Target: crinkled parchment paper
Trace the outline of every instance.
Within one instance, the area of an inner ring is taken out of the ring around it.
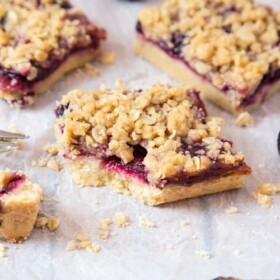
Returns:
[[[263,209],[251,195],[259,184],[265,182],[280,183],[280,159],[276,147],[277,134],[280,129],[280,94],[274,96],[259,109],[253,113],[256,127],[244,129],[235,127],[235,118],[222,110],[207,102],[209,114],[223,117],[226,121],[223,130],[223,136],[234,141],[235,149],[245,152],[247,162],[253,168],[253,173],[248,180],[244,189],[174,203],[159,207],[151,207],[142,205],[133,198],[115,193],[108,188],[81,188],[72,183],[67,168],[58,173],[45,168],[31,168],[31,161],[39,158],[42,153],[42,146],[53,140],[53,108],[62,95],[74,88],[93,89],[104,83],[108,86],[113,86],[116,79],[123,79],[132,87],[145,87],[157,81],[176,82],[152,66],[134,55],[132,51],[134,26],[137,13],[140,7],[158,3],[162,1],[148,1],[140,3],[132,3],[115,0],[73,0],[74,4],[83,9],[91,19],[107,29],[109,36],[104,48],[117,52],[116,64],[102,67],[102,74],[96,78],[85,75],[70,74],[54,86],[49,93],[38,98],[36,104],[32,108],[21,110],[11,108],[3,102],[0,103],[0,128],[7,129],[14,124],[21,131],[31,136],[30,140],[25,143],[23,150],[15,152],[14,156],[4,157],[0,156],[0,168],[20,169],[28,173],[31,179],[44,187],[45,199],[41,209],[47,214],[61,218],[61,225],[53,235],[49,231],[34,230],[29,240],[19,245],[7,244],[8,248],[6,252],[8,260],[4,261],[0,259],[0,279],[6,279],[120,279],[124,280],[153,279],[212,279],[218,276],[232,276],[247,279],[280,279],[280,197],[274,196],[272,208]],[[101,247],[100,253],[89,253],[85,251],[66,251],[65,246],[80,232],[92,238],[98,234],[96,223],[103,218],[112,218],[117,211],[121,211],[129,218],[130,226],[122,229],[112,226],[114,234],[107,240],[95,240]],[[146,218],[155,223],[156,227],[148,228],[139,226],[139,216]],[[238,213],[226,215],[225,210],[232,205],[238,208]],[[210,256],[208,260],[196,252],[207,251]],[[262,1],[280,8],[279,1]],[[186,219],[190,225],[182,227],[179,222]],[[61,202],[53,202],[51,197],[58,197]]]

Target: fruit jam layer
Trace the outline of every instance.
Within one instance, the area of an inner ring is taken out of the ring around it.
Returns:
[[[26,177],[24,175],[20,175],[20,174],[15,173],[13,174],[12,174],[7,185],[3,187],[0,191],[0,198],[4,195],[10,193],[16,189],[23,183],[26,181]]]
[[[59,57],[53,54],[49,55],[48,61],[43,64],[38,63],[31,61],[32,66],[36,68],[38,72],[37,77],[33,80],[28,80],[29,70],[20,73],[12,68],[6,68],[0,64],[0,90],[4,92],[18,92],[24,94],[28,94],[33,91],[34,85],[41,81],[45,79],[49,76],[63,64],[67,59],[73,55],[80,53],[84,51],[92,51],[97,50],[100,46],[100,41],[106,39],[106,32],[104,29],[95,27],[94,30],[90,31],[88,35],[91,37],[91,42],[88,46],[84,47],[74,46],[69,46],[67,40],[62,39],[58,42],[59,48],[66,49],[66,55],[62,57]],[[86,16],[82,15],[68,15],[66,19],[74,20],[78,20],[81,25],[89,25],[90,23]],[[64,9],[69,9],[69,4],[64,3],[65,5]]]
[[[273,70],[269,70],[253,93],[249,94],[249,89],[247,88],[237,90],[230,85],[225,85],[222,89],[218,88],[217,89],[226,94],[228,92],[233,90],[240,94],[241,100],[240,108],[245,108],[255,103],[260,100],[262,102],[264,101],[270,86],[273,86],[275,83],[280,81],[280,69]],[[175,33],[171,35],[171,41],[175,47],[170,48],[165,40],[158,41],[155,41],[150,39],[145,36],[143,29],[139,21],[136,26],[136,32],[140,39],[151,43],[159,48],[165,52],[169,56],[173,59],[177,60],[181,62],[192,72],[203,80],[207,81],[216,88],[212,83],[212,79],[208,76],[204,76],[200,74],[191,66],[189,62],[182,58],[180,55],[184,46],[185,35],[179,33]]]
[[[183,185],[187,187],[189,185],[207,180],[213,179],[234,173],[243,174],[248,174],[251,172],[249,167],[244,163],[240,165],[236,166],[230,166],[219,162],[215,162],[208,170],[203,171],[196,174],[189,174],[186,172],[181,172],[172,177],[161,180],[154,186],[158,188],[163,188],[167,186],[178,185]],[[143,163],[144,158],[146,154],[146,150],[138,145],[134,150],[134,160],[126,164],[120,159],[116,157],[109,157],[102,160],[105,165],[104,168],[106,170],[113,171],[122,175],[126,177],[139,180],[141,183],[150,184],[147,178],[148,174]],[[195,155],[195,151],[200,150],[203,148],[201,143],[197,143],[192,145],[192,149],[188,148],[185,152]]]

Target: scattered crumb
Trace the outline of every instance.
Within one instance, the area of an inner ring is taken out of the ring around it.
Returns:
[[[111,64],[115,62],[116,58],[116,54],[114,52],[104,51],[103,51],[100,56],[99,59],[102,64]]]
[[[37,162],[34,160],[32,160],[31,165],[32,167],[36,167],[37,166]]]
[[[49,143],[47,144],[43,147],[43,150],[48,153],[52,156],[56,156],[59,152],[59,148],[57,144],[55,143]]]
[[[76,239],[81,242],[89,241],[89,238],[85,235],[81,234],[77,234]]]
[[[204,250],[198,250],[197,252],[196,250],[196,255],[202,256],[204,259],[210,259],[210,255],[209,252],[208,252]]]
[[[72,241],[68,242],[67,247],[66,245],[66,250],[71,251],[78,250],[78,249],[87,251],[88,252],[98,252],[102,249],[101,248],[98,244],[91,242],[89,238],[85,235],[81,234],[78,234],[76,237],[76,241]]]
[[[151,221],[145,218],[141,217],[139,219],[139,225],[143,227],[150,228],[152,228],[156,226],[155,223],[154,223]]]
[[[36,221],[35,222],[35,226],[36,228],[40,228],[44,229],[46,226],[50,232],[55,231],[58,227],[60,223],[60,219],[53,217],[50,216],[50,217],[45,216],[43,212],[41,211],[39,211],[38,215],[42,215],[42,217],[37,217]]]
[[[99,239],[103,239],[104,240],[108,239],[110,235],[110,231],[108,230],[104,231],[100,231],[99,236],[98,234]]]
[[[66,250],[71,251],[76,250],[77,249],[77,245],[74,241],[70,241],[70,243],[69,241],[66,247]]]
[[[60,223],[60,219],[53,217],[48,217],[48,219],[47,226],[50,231],[55,231],[58,227]]]
[[[182,220],[180,223],[181,228],[182,227],[186,227],[185,226],[189,225],[188,221],[186,220]]]
[[[78,69],[78,73],[83,72],[92,77],[95,77],[100,75],[101,74],[101,70],[100,69],[95,67],[91,64],[90,63],[86,63],[83,68]]]
[[[108,218],[107,218],[100,220],[97,225],[98,229],[102,230],[100,231],[105,231],[109,230],[110,225],[112,224],[112,220]]]
[[[239,256],[241,253],[239,249],[235,249],[233,252],[234,255]]]
[[[252,117],[248,112],[244,112],[240,114],[239,114],[236,120],[236,125],[239,127],[252,127],[254,126],[254,122]]]
[[[50,159],[47,163],[47,167],[55,171],[60,171],[62,168],[62,164],[60,163],[61,162],[55,159]]]
[[[6,257],[5,252],[7,248],[4,244],[0,243],[0,258],[5,258]]]
[[[174,250],[174,246],[171,244],[167,244],[166,246],[166,250],[169,251],[170,251]]]
[[[230,207],[225,210],[225,213],[229,214],[233,214],[238,212],[238,208],[233,206]]]
[[[39,167],[46,167],[48,162],[49,161],[45,158],[41,159],[40,159],[37,164]]]
[[[45,226],[46,226],[48,222],[48,218],[46,217],[39,217],[36,219],[35,226],[37,228],[45,228]]]
[[[257,188],[256,192],[253,193],[254,198],[257,199],[258,203],[262,205],[265,208],[267,208],[271,206],[272,198],[273,195],[280,192],[280,184],[272,184],[266,183],[261,185]]]
[[[119,227],[125,227],[129,225],[129,223],[125,215],[121,212],[117,212],[115,215],[115,224]]]
[[[193,240],[197,240],[198,239],[197,235],[193,234],[192,237]]]

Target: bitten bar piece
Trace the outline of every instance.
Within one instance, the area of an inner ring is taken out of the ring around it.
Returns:
[[[105,39],[106,35],[105,30],[96,26],[80,11],[72,6],[67,0],[18,1],[10,0],[0,1],[0,97],[16,107],[23,107],[32,104],[36,95],[45,92],[57,81],[62,78],[64,74],[92,60],[98,54],[101,41]]]
[[[251,173],[251,169],[245,164],[242,153],[234,154],[231,150],[231,142],[220,138],[220,125],[222,120],[218,118],[208,117],[206,111],[197,91],[179,86],[175,87],[165,84],[157,84],[149,88],[136,90],[120,87],[113,90],[102,88],[98,90],[88,91],[75,90],[66,95],[56,109],[55,132],[66,161],[70,164],[73,177],[75,182],[82,185],[101,186],[106,185],[110,186],[118,192],[129,194],[148,204],[153,205],[239,188],[243,185],[245,176]]]
[[[38,213],[40,201],[42,197],[42,189],[36,184],[34,184],[27,180],[26,176],[22,172],[0,171],[0,237],[12,242],[19,242],[27,238],[30,234],[34,226],[36,218]]]
[[[256,3],[250,0],[231,0],[227,1],[215,0],[170,0],[157,7],[143,9],[139,14],[136,30],[135,52],[170,75],[187,84],[200,90],[202,95],[226,110],[234,114],[238,114],[243,111],[247,111],[257,107],[268,97],[280,89],[280,13],[274,11],[270,8]]]

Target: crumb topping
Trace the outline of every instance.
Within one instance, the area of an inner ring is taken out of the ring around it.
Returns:
[[[84,14],[79,10],[71,6],[67,0],[49,0],[33,1],[11,0],[0,1],[0,57],[1,65],[8,69],[12,69],[25,76],[27,76],[27,80],[35,80],[40,73],[41,69],[50,68],[50,61],[56,61],[63,60],[73,49],[81,49],[96,44],[96,39],[100,38],[104,39],[105,31],[97,28],[94,24],[90,23]]]
[[[280,184],[276,184],[264,183],[257,188],[256,192],[253,193],[254,198],[257,199],[258,203],[262,205],[265,208],[267,208],[271,206],[272,198],[276,193],[280,193]]]
[[[170,0],[157,7],[144,9],[139,13],[137,31],[143,33],[145,37],[159,44],[160,47],[168,51],[173,55],[181,57],[189,63],[191,67],[199,73],[206,76],[216,87],[225,91],[236,90],[241,94],[252,92],[270,69],[272,71],[280,67],[279,33],[280,29],[280,12],[275,12],[270,8],[249,0],[200,0]]]
[[[254,125],[254,121],[251,115],[247,112],[241,112],[243,113],[239,114],[236,120],[236,125],[239,127],[253,127]]]
[[[81,155],[81,149],[96,156],[118,156],[125,164],[134,160],[134,147],[139,145],[145,148],[147,152],[143,162],[148,172],[149,182],[154,182],[174,175],[181,172],[186,172],[190,174],[196,174],[211,167],[214,163],[218,162],[232,166],[239,166],[243,161],[242,153],[232,154],[231,149],[232,143],[220,139],[220,126],[223,121],[219,118],[207,117],[203,108],[199,104],[200,100],[194,91],[182,86],[172,86],[160,83],[144,90],[132,90],[122,86],[113,90],[102,88],[98,90],[90,91],[75,90],[64,96],[61,104],[56,108],[60,113],[63,107],[63,115],[57,115],[56,125],[61,128],[62,135],[59,139],[65,154],[71,158]],[[188,150],[183,148],[187,145],[192,145],[197,142],[201,143],[201,148],[192,154]]]

